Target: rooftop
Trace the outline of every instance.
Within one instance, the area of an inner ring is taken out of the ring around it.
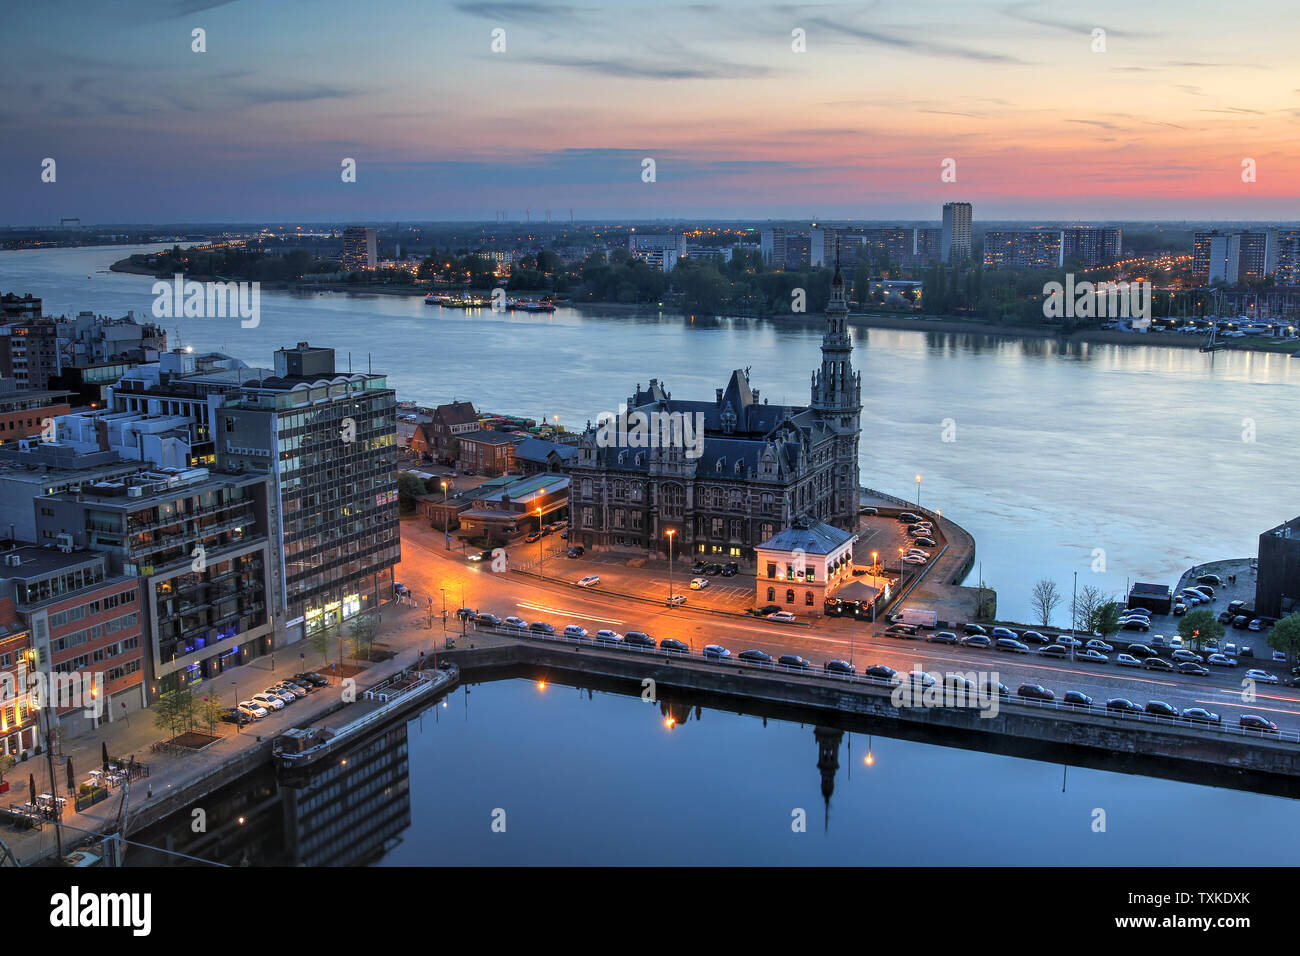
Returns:
[[[805,554],[824,555],[832,552],[853,540],[856,536],[852,533],[819,521],[807,527],[794,526],[779,532],[756,547],[760,550],[787,551],[802,550]]]

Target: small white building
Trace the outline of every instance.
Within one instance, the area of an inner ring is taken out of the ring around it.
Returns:
[[[844,582],[851,579],[853,563],[853,546],[857,539],[855,534],[822,522],[796,520],[792,527],[780,532],[756,546],[756,605],[776,604],[793,613],[819,616],[823,614],[825,600]]]

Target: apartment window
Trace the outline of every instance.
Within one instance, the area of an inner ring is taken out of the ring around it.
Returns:
[[[795,593],[793,589],[786,589],[785,603],[790,604],[794,604],[795,600]]]
[[[810,607],[814,605],[814,597],[812,591],[805,591],[805,605]]]
[[[777,575],[777,566],[775,562],[767,562],[767,578],[775,578]]]

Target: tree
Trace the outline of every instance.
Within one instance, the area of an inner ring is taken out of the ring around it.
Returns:
[[[164,694],[153,709],[155,726],[168,731],[172,738],[194,727],[195,702],[191,693],[188,689],[184,691],[174,691]]]
[[[1087,584],[1078,592],[1074,601],[1073,612],[1076,627],[1090,633],[1096,633],[1097,614],[1102,605],[1108,600],[1102,589]]]
[[[1049,626],[1054,609],[1061,603],[1062,598],[1055,582],[1049,579],[1040,579],[1033,587],[1031,598],[1031,604],[1042,625]]]
[[[206,728],[209,733],[214,733],[217,725],[220,721],[225,708],[221,704],[214,696],[204,696],[197,706],[195,715],[198,723]]]
[[[350,620],[348,627],[350,638],[349,642],[351,654],[356,661],[360,661],[364,657],[369,660],[370,651],[378,631],[378,622],[374,613],[369,611],[355,616]]]
[[[0,755],[0,783],[3,782],[5,774],[12,770],[16,762],[15,758],[9,754]]]
[[[408,512],[414,510],[417,498],[427,493],[427,487],[424,481],[415,475],[408,472],[401,472],[398,476],[398,483],[399,505],[401,511]]]
[[[1199,651],[1206,643],[1212,642],[1217,643],[1225,633],[1223,625],[1218,622],[1211,610],[1199,609],[1188,612],[1179,623],[1178,630],[1185,643]]]
[[[1287,654],[1289,660],[1294,660],[1296,656],[1300,654],[1300,611],[1282,619],[1274,626],[1267,639],[1267,643],[1272,649],[1282,651]]]
[[[320,655],[322,661],[327,661],[330,652],[333,648],[333,641],[328,629],[319,626],[311,632],[307,638],[309,645],[314,652]]]
[[[1104,639],[1116,633],[1120,628],[1120,613],[1117,604],[1112,601],[1101,605],[1093,614],[1092,629]]]

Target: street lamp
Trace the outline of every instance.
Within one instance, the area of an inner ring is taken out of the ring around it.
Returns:
[[[915,480],[917,485],[917,505],[918,511],[920,508],[920,493],[921,489],[922,477],[919,473],[915,476]]]
[[[898,550],[900,558],[899,584],[901,587],[901,582],[903,575],[903,558],[906,550],[900,547]]]
[[[538,528],[539,539],[538,537],[539,551],[539,576],[544,577],[544,562],[543,541],[544,537],[541,533],[542,529],[542,509],[539,505],[536,509],[539,523]]]
[[[667,529],[666,534],[668,539],[669,553],[668,575],[669,593],[669,607],[673,606],[672,603],[673,593],[671,576],[673,561],[673,538],[675,534],[675,529]]]
[[[230,683],[235,689],[234,695],[236,701],[235,708],[236,716],[235,723],[237,734],[240,734],[240,717],[243,715],[239,708],[237,685],[237,681],[232,680]]]

